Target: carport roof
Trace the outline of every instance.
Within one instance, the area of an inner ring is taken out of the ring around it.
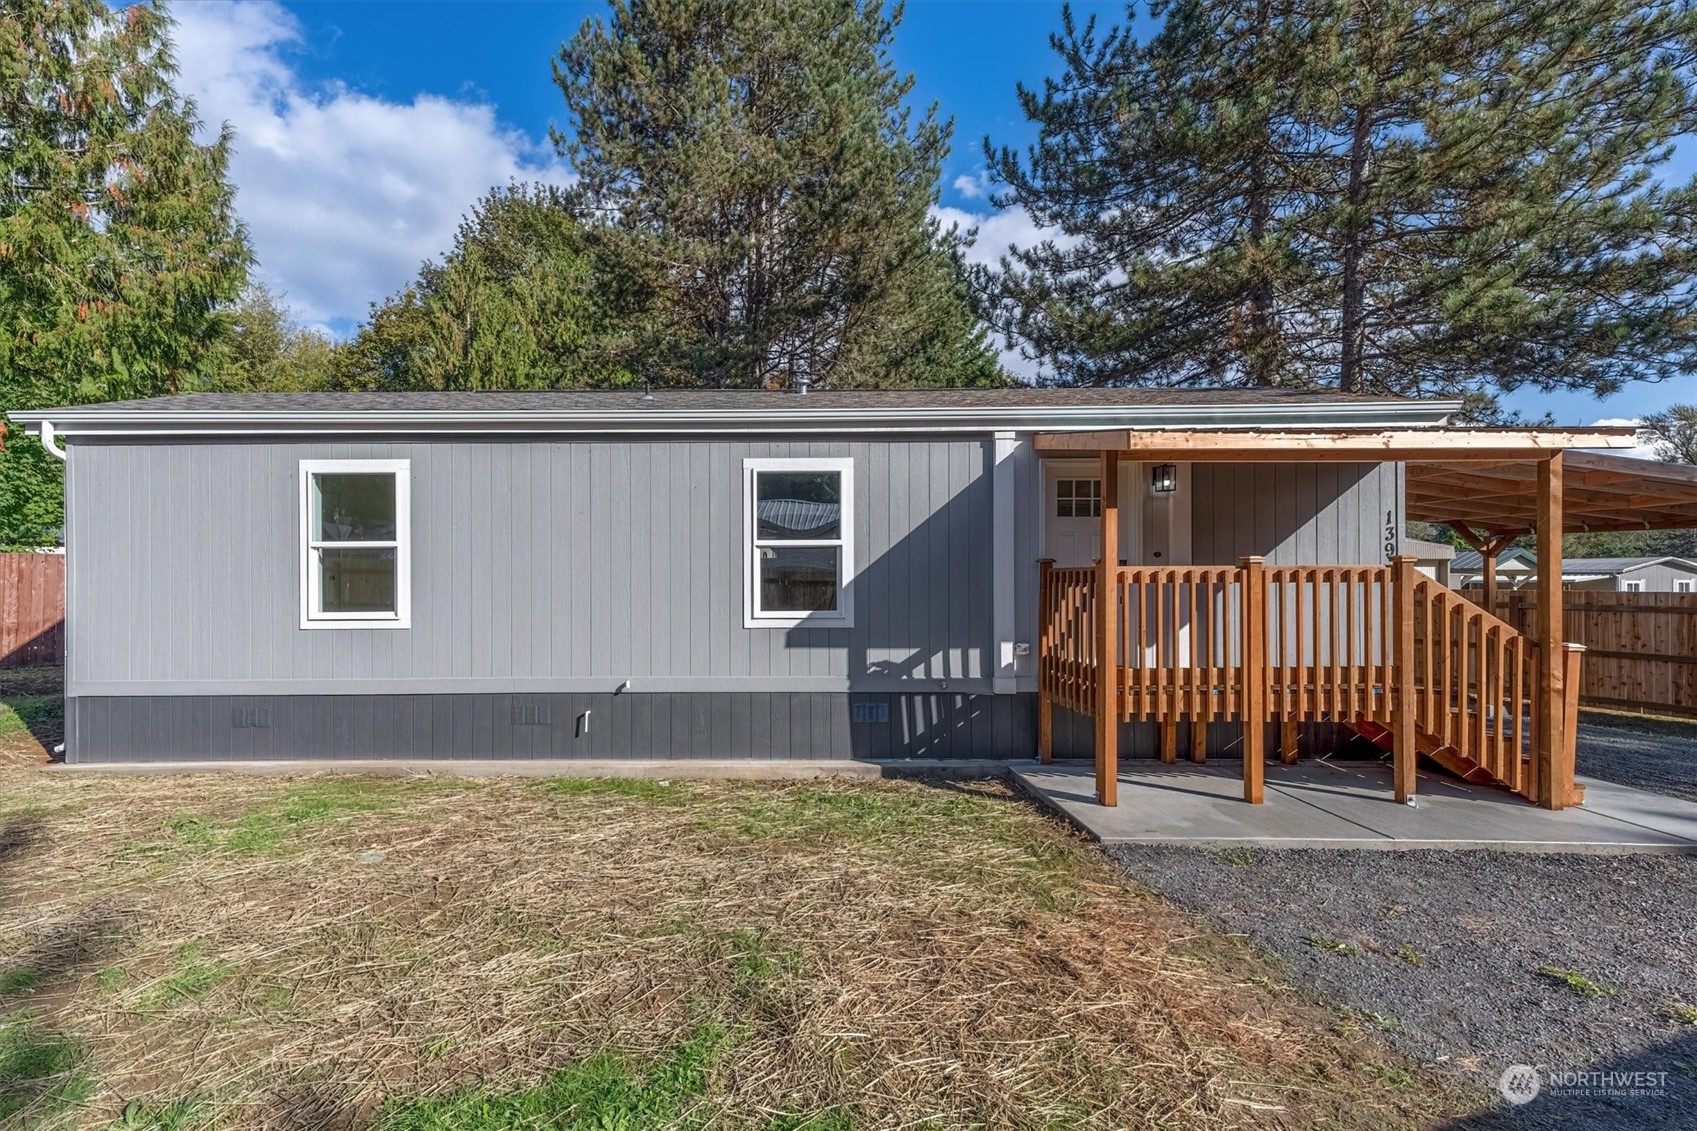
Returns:
[[[1615,531],[1697,527],[1697,466],[1672,464],[1605,453],[1570,451],[1563,456],[1563,527],[1566,532]],[[1536,463],[1518,462],[1410,462],[1407,469],[1407,517],[1412,520],[1442,523],[1464,523],[1474,529],[1499,534],[1522,534],[1536,526],[1537,498]]]

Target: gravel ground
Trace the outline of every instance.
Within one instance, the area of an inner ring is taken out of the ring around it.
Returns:
[[[1674,1019],[1672,1012],[1697,1005],[1697,856],[1598,856],[1322,850],[1212,850],[1126,845],[1110,850],[1133,878],[1253,939],[1288,964],[1296,981],[1353,1010],[1417,1058],[1449,1064],[1493,1089],[1506,1066],[1530,1063],[1547,1069],[1667,1072],[1666,1096],[1605,1100],[1549,1096],[1466,1125],[1482,1127],[1697,1127],[1697,1025]],[[1571,971],[1596,985],[1595,997],[1540,972],[1545,966]]]
[[[1657,792],[1697,802],[1697,726],[1675,725],[1664,731],[1634,730],[1625,721],[1606,725],[1581,724],[1576,749],[1576,772],[1581,775],[1600,778],[1623,785]]]
[[[1493,1090],[1508,1065],[1529,1064],[1555,1071],[1666,1072],[1664,1095],[1553,1095],[1546,1075],[1544,1093],[1528,1105],[1489,1111],[1460,1125],[1469,1128],[1697,1128],[1697,856],[1604,856],[1318,850],[1212,850],[1126,845],[1111,850],[1132,878],[1254,940],[1288,965],[1294,980],[1351,1012],[1344,1020],[1383,1028],[1393,1042],[1421,1060],[1446,1064]],[[1687,737],[1588,725],[1581,730],[1579,772],[1697,801],[1697,744]],[[1572,972],[1571,984],[1543,968]]]

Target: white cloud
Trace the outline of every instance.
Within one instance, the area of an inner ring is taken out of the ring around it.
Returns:
[[[1645,459],[1658,459],[1653,446],[1645,441],[1645,434],[1640,431],[1637,445],[1631,449],[1610,449],[1609,454]],[[1637,418],[1605,418],[1594,421],[1594,426],[1639,426],[1642,422]]]
[[[290,13],[270,0],[224,4],[185,4],[174,7],[180,90],[194,98],[210,131],[227,120],[237,132],[231,166],[239,213],[250,228],[259,266],[256,277],[285,292],[303,322],[332,323],[363,319],[368,304],[399,288],[414,276],[421,261],[445,251],[462,214],[489,188],[514,178],[568,184],[571,175],[548,146],[500,123],[492,104],[420,94],[407,103],[376,98],[338,85],[311,89],[287,61],[287,51],[302,41],[301,27]]]
[[[987,199],[989,192],[987,178],[981,173],[977,174],[963,174],[955,178],[951,185],[962,198],[969,200]]]
[[[966,249],[964,257],[969,265],[995,267],[1011,248],[1030,248],[1048,239],[1064,247],[1076,243],[1076,239],[1064,236],[1056,229],[1046,229],[1035,223],[1025,209],[1018,206],[982,213],[946,206],[935,206],[930,213],[945,230],[954,227],[963,234],[976,229],[972,244]],[[1015,344],[1001,341],[1000,355],[1003,366],[1012,374],[1024,380],[1033,380],[1042,374],[1042,368],[1036,363],[1023,357]]]

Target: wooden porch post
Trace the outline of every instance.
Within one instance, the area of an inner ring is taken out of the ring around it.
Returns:
[[[1537,760],[1538,804],[1551,810],[1564,807],[1571,788],[1573,767],[1562,755],[1568,748],[1564,705],[1566,657],[1563,645],[1562,537],[1563,531],[1563,463],[1560,451],[1538,462],[1536,528],[1538,587],[1536,634],[1541,658],[1537,708],[1539,718]]]
[[[1493,541],[1481,550],[1483,571],[1483,608],[1495,617],[1496,611],[1498,588],[1497,572],[1499,548]]]
[[[1399,555],[1392,558],[1393,572],[1395,622],[1392,641],[1394,647],[1393,776],[1395,799],[1400,804],[1408,803],[1415,795],[1418,752],[1416,742],[1415,622],[1416,612],[1415,595],[1416,573],[1414,556]]]
[[[1052,764],[1053,708],[1046,663],[1053,647],[1050,622],[1052,614],[1051,573],[1055,559],[1044,558],[1039,560],[1039,576],[1038,691],[1039,759],[1041,764]]]
[[[1098,562],[1096,645],[1097,673],[1095,736],[1097,791],[1099,802],[1106,806],[1117,806],[1118,714],[1118,578],[1119,556],[1118,473],[1119,452],[1110,450],[1103,453],[1101,459],[1102,496],[1101,505],[1101,557]]]
[[[1266,579],[1263,556],[1246,556],[1239,561],[1242,572],[1242,623],[1243,723],[1244,730],[1243,759],[1244,800],[1252,804],[1262,804],[1264,797],[1264,772],[1268,665],[1266,643]]]
[[[1494,616],[1498,615],[1496,609],[1498,593],[1498,561],[1501,551],[1511,545],[1515,535],[1501,533],[1489,536],[1475,532],[1464,522],[1452,520],[1449,524],[1470,547],[1481,554],[1483,588],[1482,607]]]

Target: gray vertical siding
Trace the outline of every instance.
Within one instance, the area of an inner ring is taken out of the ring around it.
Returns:
[[[414,440],[401,442],[75,441],[69,538],[78,561],[72,576],[68,680],[71,695],[608,690],[629,678],[635,690],[939,690],[986,691],[990,669],[991,442],[987,437],[833,442],[633,439]],[[411,629],[302,630],[299,626],[298,461],[330,458],[410,458],[413,498]],[[788,456],[849,456],[855,460],[855,624],[850,630],[743,627],[743,459]]]
[[[1404,496],[1401,464],[1309,463],[1226,463],[1193,465],[1192,561],[1201,564],[1232,564],[1245,555],[1262,554],[1274,565],[1379,565],[1387,560],[1387,540],[1398,546],[1403,525]]]

